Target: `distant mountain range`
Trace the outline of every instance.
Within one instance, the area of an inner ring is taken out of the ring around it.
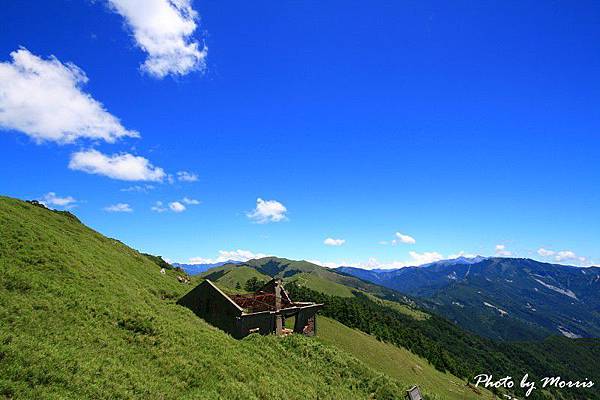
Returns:
[[[195,275],[200,274],[210,269],[228,264],[236,264],[240,263],[239,261],[229,260],[224,262],[210,263],[197,264],[193,264],[173,263],[172,266],[181,268],[190,275]]]
[[[232,286],[243,285],[251,277],[264,280],[274,276],[283,277],[287,282],[294,281],[328,294],[346,297],[353,296],[352,290],[359,290],[385,298],[418,305],[424,309],[442,316],[472,332],[489,338],[512,341],[529,340],[540,340],[553,335],[561,335],[572,338],[600,337],[600,267],[582,268],[544,263],[529,259],[511,258],[489,258],[478,256],[471,258],[463,257],[435,262],[416,267],[369,270],[351,267],[328,269],[303,261],[286,260],[273,257],[243,262],[234,261],[210,264],[173,264],[193,275],[199,274],[205,277]]]
[[[326,304],[321,314],[374,337],[379,341],[411,350],[441,370],[469,380],[482,370],[499,377],[525,371],[532,376],[576,376],[597,377],[596,366],[600,351],[597,339],[570,339],[576,334],[596,336],[598,321],[593,306],[599,269],[583,269],[539,263],[531,260],[491,258],[461,259],[437,262],[420,267],[378,271],[343,268],[330,269],[309,262],[267,257],[213,268],[199,275],[197,279],[209,279],[227,293],[247,292],[249,283],[265,282],[273,278],[281,278],[292,298],[302,301],[314,301]],[[370,276],[387,283],[388,288],[347,272]],[[373,350],[362,348],[356,342],[349,346],[358,353],[369,354]],[[583,394],[567,393],[572,399],[596,398],[589,393]],[[404,294],[390,287],[390,281],[396,282],[396,286],[412,293]],[[580,275],[588,278],[576,284],[572,284]],[[336,341],[345,339],[336,331]],[[536,397],[557,399],[563,397],[562,396]],[[571,292],[580,300],[576,302]],[[382,358],[375,361],[378,366]]]
[[[435,277],[430,274],[426,274],[430,271],[438,271],[445,268],[460,265],[472,265],[487,259],[481,256],[472,258],[461,257],[454,259],[437,261],[419,266],[391,269],[365,269],[353,267],[342,267],[336,268],[336,271],[352,275],[368,281],[382,285],[408,294],[413,287],[422,287],[431,279]],[[419,273],[419,278],[425,278],[425,282],[416,282],[405,280],[401,278],[407,275],[407,271],[412,271],[417,269],[421,272],[426,272],[425,274]],[[447,281],[443,279],[442,285]],[[439,274],[435,273],[436,277]]]
[[[538,339],[557,334],[573,338],[584,337],[600,337],[600,267],[583,268],[538,262],[530,259],[508,258],[489,258],[477,257],[441,261],[417,267],[410,267],[393,270],[368,270],[350,267],[339,267],[337,271],[416,297],[422,306],[453,321],[468,330],[487,337],[505,340],[521,340]]]

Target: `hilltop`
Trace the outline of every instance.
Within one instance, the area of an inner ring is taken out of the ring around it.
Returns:
[[[376,371],[345,352],[318,341],[296,335],[285,338],[252,336],[240,342],[206,323],[174,302],[191,287],[177,282],[175,270],[168,270],[164,276],[154,261],[116,240],[108,238],[88,228],[70,215],[0,196],[0,304],[0,396],[7,399],[72,398],[216,399],[221,398],[241,399],[372,398],[387,399],[400,397],[408,385]]]
[[[239,274],[237,282],[243,284],[247,278],[246,274],[251,274],[259,279],[268,280],[274,277],[281,278],[287,282],[294,282],[328,294],[344,297],[354,297],[353,291],[357,290],[390,300],[397,301],[404,301],[405,297],[398,292],[347,274],[340,273],[334,269],[326,268],[307,261],[296,261],[278,257],[266,257],[239,263],[229,263],[206,271],[199,276],[218,282],[226,277],[232,282],[236,281],[235,275]],[[242,274],[238,271],[247,271]]]

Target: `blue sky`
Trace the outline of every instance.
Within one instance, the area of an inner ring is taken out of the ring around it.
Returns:
[[[0,8],[0,193],[24,199],[45,199],[50,206],[71,209],[87,224],[138,249],[181,262],[250,257],[265,254],[318,261],[326,265],[346,264],[384,267],[410,265],[461,254],[510,255],[581,265],[600,263],[600,132],[600,27],[598,2],[434,2],[265,2],[179,1],[179,8],[165,0],[99,0],[49,0],[42,2],[7,1]]]

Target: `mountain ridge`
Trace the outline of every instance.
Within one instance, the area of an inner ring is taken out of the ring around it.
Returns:
[[[600,319],[597,310],[600,305],[600,268],[592,267],[586,268],[541,262],[525,258],[490,257],[476,263],[435,263],[419,267],[410,267],[388,272],[374,272],[353,268],[342,268],[341,271],[421,299],[423,306],[440,314],[476,333],[493,338],[507,340],[539,339],[554,334],[561,334],[570,337],[600,337]],[[509,320],[512,331],[501,328]]]
[[[195,264],[177,263],[170,264],[174,267],[178,267],[182,269],[190,275],[197,275],[202,273],[208,270],[213,268],[218,267],[229,264],[237,264],[242,262],[234,260],[227,260],[227,261],[211,263],[199,263]]]

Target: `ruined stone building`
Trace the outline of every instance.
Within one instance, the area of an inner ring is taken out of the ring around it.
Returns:
[[[177,303],[191,309],[195,314],[211,324],[229,333],[236,338],[242,338],[251,333],[259,333],[263,335],[274,333],[281,334],[291,331],[284,328],[286,319],[294,319],[294,325],[293,332],[305,334],[311,336],[316,334],[317,326],[316,313],[324,305],[310,302],[293,302],[279,280],[273,279],[255,293],[247,294],[227,295],[209,280],[205,280],[180,299]]]

